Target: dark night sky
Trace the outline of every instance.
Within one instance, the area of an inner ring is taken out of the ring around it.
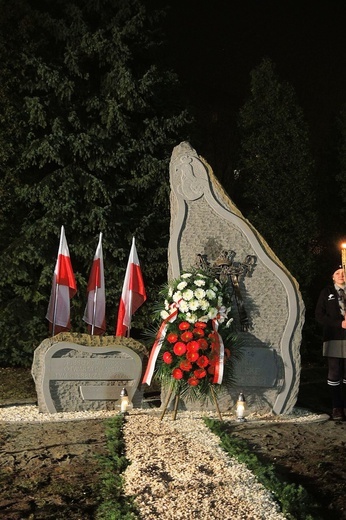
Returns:
[[[173,65],[191,98],[207,113],[217,112],[223,126],[228,124],[231,130],[239,110],[249,94],[250,72],[266,56],[274,61],[278,75],[282,81],[288,81],[295,89],[297,96],[313,135],[313,145],[318,151],[328,137],[335,116],[346,101],[346,0],[174,0],[169,19],[169,28]]]

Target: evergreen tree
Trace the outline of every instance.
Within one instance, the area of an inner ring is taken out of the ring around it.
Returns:
[[[251,72],[251,96],[240,111],[239,126],[241,134],[241,164],[239,171],[238,190],[242,191],[238,203],[246,216],[263,236],[276,254],[300,284],[306,305],[310,305],[308,291],[313,279],[316,263],[317,225],[317,217],[313,179],[314,166],[309,146],[308,129],[297,101],[293,88],[288,84],[280,82],[272,62],[266,58]]]
[[[0,188],[1,269],[0,294],[0,364],[30,364],[33,350],[47,334],[46,313],[59,240],[60,227],[64,224],[79,291],[72,301],[72,330],[86,330],[81,319],[86,300],[86,285],[98,235],[102,230],[106,281],[108,333],[114,334],[115,319],[132,239],[134,235],[150,302],[155,298],[157,285],[165,279],[169,221],[169,189],[168,162],[173,146],[187,138],[188,115],[180,102],[177,76],[163,66],[162,41],[157,32],[163,12],[153,9],[154,3],[136,0],[21,0],[10,2],[0,0],[0,41],[1,72],[0,110],[2,121],[0,136],[0,162],[2,173]],[[137,315],[137,326],[141,328],[148,318],[143,312]]]

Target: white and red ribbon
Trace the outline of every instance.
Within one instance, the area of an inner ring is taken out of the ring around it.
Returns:
[[[168,324],[174,322],[176,318],[178,313],[177,307],[162,323],[159,329],[153,346],[150,354],[147,367],[141,384],[146,384],[150,385],[155,368],[156,362],[164,340],[165,336],[166,336]]]
[[[222,384],[224,369],[224,344],[221,336],[218,332],[218,322],[215,318],[213,321],[212,319],[212,324],[215,335],[217,339],[218,347],[218,358],[215,365],[215,369],[214,373],[213,384]]]

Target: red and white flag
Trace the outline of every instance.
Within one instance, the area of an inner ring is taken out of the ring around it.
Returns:
[[[116,336],[129,336],[132,316],[140,306],[144,303],[147,298],[142,275],[135,244],[135,238],[133,237],[131,249],[126,271],[118,313],[116,332]]]
[[[50,329],[53,335],[63,331],[67,331],[71,329],[70,318],[70,299],[76,294],[77,288],[70,258],[69,251],[65,235],[64,226],[62,226],[58,254],[53,276],[52,288],[46,318],[50,323]]]
[[[106,330],[106,324],[105,313],[106,307],[104,273],[103,257],[102,242],[102,232],[99,236],[99,241],[93,261],[90,274],[87,288],[88,296],[87,304],[85,308],[83,319],[88,325],[89,332],[93,335],[102,335]]]

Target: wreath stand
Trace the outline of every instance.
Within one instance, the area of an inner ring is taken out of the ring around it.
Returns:
[[[173,388],[171,387],[169,391],[161,414],[160,418],[161,422],[166,412],[173,392]],[[217,399],[217,397],[214,389],[212,385],[211,387],[211,392],[214,402],[218,415],[220,421],[222,421],[223,420],[221,414]],[[176,416],[177,414],[180,397],[180,390],[178,390],[175,395],[175,400],[173,412],[173,420],[176,420]]]

